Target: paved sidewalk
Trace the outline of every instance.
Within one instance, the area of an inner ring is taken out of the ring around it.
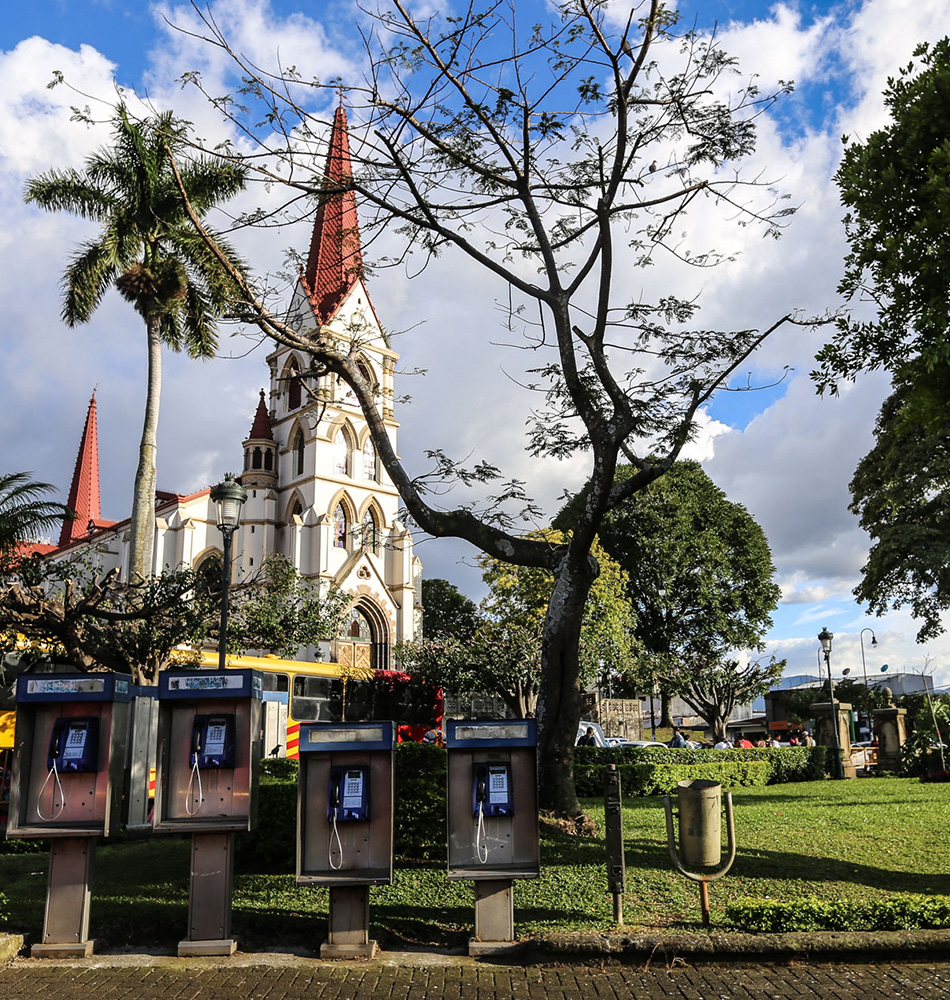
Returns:
[[[663,965],[606,963],[586,966],[561,964],[514,966],[444,956],[396,953],[372,961],[328,964],[286,955],[238,955],[229,960],[183,960],[142,956],[94,958],[75,962],[20,959],[0,969],[1,1000],[196,1000],[419,1000],[646,1000],[866,1000],[873,997],[889,1000],[950,1000],[950,963],[810,964]]]

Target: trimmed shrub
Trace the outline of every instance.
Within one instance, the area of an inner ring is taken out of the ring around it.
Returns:
[[[445,792],[447,763],[446,750],[433,744],[407,742],[397,744],[394,758],[394,800],[397,804],[394,820],[394,852],[401,857],[414,859],[445,858],[447,853],[446,812]]]
[[[668,793],[663,772],[651,770],[660,766],[692,768],[690,772],[678,781],[692,777],[710,777],[695,770],[713,765],[766,764],[767,775],[764,781],[760,780],[761,770],[745,772],[741,769],[722,782],[725,787],[747,784],[766,784],[818,780],[827,772],[827,747],[809,747],[730,749],[723,750],[656,747],[621,747],[611,748],[575,747],[575,779],[578,795],[588,797],[601,795],[603,788],[603,767],[609,763],[615,763],[620,771],[622,786],[626,793],[644,795]],[[653,789],[664,788],[662,792]]]
[[[896,894],[883,900],[863,901],[817,897],[806,897],[787,902],[768,899],[742,898],[726,905],[726,916],[730,923],[742,930],[758,932],[821,931],[863,931],[950,928],[950,898]]]
[[[394,756],[394,800],[399,805],[394,811],[394,849],[396,854],[412,859],[444,857],[446,853],[446,807],[445,800],[446,754],[444,749],[428,744],[402,743],[396,745]],[[294,873],[296,866],[296,841],[297,761],[292,759],[267,759],[262,762],[259,792],[257,827],[251,834],[236,838],[236,859],[240,870],[274,873]]]
[[[236,863],[240,870],[274,873],[294,873],[296,869],[296,815],[298,763],[295,759],[268,759],[262,760],[258,797],[258,821],[254,832],[235,838],[236,850]]]

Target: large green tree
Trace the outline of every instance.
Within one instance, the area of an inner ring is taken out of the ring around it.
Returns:
[[[536,567],[521,567],[482,556],[480,563],[488,592],[476,612],[473,630],[468,634],[456,627],[401,646],[398,653],[402,665],[418,677],[462,695],[486,691],[501,698],[517,718],[536,711],[541,684],[542,638],[546,610],[554,584],[554,574]],[[595,684],[602,672],[627,673],[634,659],[633,622],[624,573],[598,545],[593,549],[601,570],[591,589],[581,625],[581,681],[587,685]],[[562,544],[562,534],[551,530],[535,533],[552,544]],[[467,625],[470,619],[466,615],[460,624]]]
[[[191,226],[179,185],[186,190],[191,210],[200,218],[244,187],[246,172],[243,166],[204,156],[188,156],[188,126],[168,112],[137,122],[121,104],[112,118],[112,144],[89,157],[81,170],[51,171],[27,182],[25,200],[50,211],[65,211],[101,223],[97,238],[82,244],[63,275],[63,319],[70,327],[89,321],[108,290],[114,286],[144,320],[147,345],[147,383],[144,420],[134,484],[131,526],[129,580],[145,580],[151,573],[155,515],[157,436],[160,402],[162,345],[197,358],[212,358],[217,348],[216,320],[233,305],[237,289],[227,271],[243,275],[243,264],[230,246],[218,236],[215,253]],[[178,180],[172,170],[171,152],[181,161]]]
[[[648,663],[647,672],[658,678],[666,695],[688,692],[697,677],[706,676],[706,688],[730,650],[760,649],[781,591],[773,581],[774,567],[765,534],[743,505],[730,501],[695,461],[679,461],[661,478],[607,514],[600,529],[601,544],[625,572],[636,622],[636,634]],[[584,500],[583,494],[566,507],[557,523],[569,525]],[[620,466],[617,478],[621,483],[636,473],[630,466]],[[700,698],[702,684],[693,690],[693,698]]]
[[[56,490],[53,485],[33,480],[28,472],[0,474],[0,572],[5,571],[16,558],[16,551],[20,543],[33,541],[41,534],[56,526],[72,514],[68,506],[43,498]]]
[[[919,46],[913,61],[889,81],[884,95],[891,122],[864,140],[848,142],[836,178],[847,213],[844,220],[849,249],[840,290],[849,300],[871,302],[871,316],[866,306],[841,318],[834,339],[817,355],[821,367],[814,373],[820,389],[835,391],[839,382],[878,368],[892,372],[893,391],[882,407],[875,426],[875,447],[861,460],[851,484],[852,508],[874,541],[855,595],[877,613],[906,604],[919,622],[918,642],[943,632],[942,612],[950,606],[950,455],[947,448],[950,415],[950,38]]]
[[[301,188],[326,201],[352,189],[360,200],[364,231],[398,227],[398,263],[409,253],[436,268],[440,256],[467,261],[497,282],[497,298],[510,304],[506,316],[480,324],[488,340],[503,339],[530,350],[526,386],[536,392],[527,445],[531,454],[553,461],[572,458],[574,474],[586,480],[585,501],[569,535],[556,545],[522,532],[539,518],[526,486],[484,461],[470,468],[433,449],[439,483],[410,473],[393,449],[375,385],[360,371],[359,333],[343,339],[326,328],[292,329],[244,288],[269,336],[311,358],[308,376],[341,378],[358,399],[380,459],[415,524],[434,537],[462,537],[494,559],[547,570],[554,580],[542,627],[540,771],[543,806],[574,816],[580,809],[573,782],[574,739],[581,708],[581,632],[585,605],[599,567],[590,553],[603,517],[667,471],[692,433],[697,412],[733,376],[768,335],[796,320],[790,315],[773,316],[758,329],[714,331],[697,324],[694,296],[660,292],[635,276],[664,255],[707,269],[730,259],[728,249],[706,243],[707,226],[687,234],[689,209],[697,202],[775,237],[790,207],[764,180],[742,179],[742,165],[755,146],[755,119],[779,96],[732,77],[736,66],[712,38],[678,28],[675,15],[658,0],[647,0],[619,19],[603,0],[567,0],[535,8],[527,19],[515,16],[513,5],[471,2],[448,14],[417,15],[401,0],[367,13],[364,81],[346,81],[342,98],[353,112],[353,176],[324,177],[326,129],[310,112],[314,96],[305,86],[336,88],[338,83],[304,82],[300,73],[267,75],[242,59],[208,17],[207,40],[236,58],[243,78],[241,102],[215,101],[248,134],[257,134],[267,155],[254,164],[273,183],[292,183],[290,208],[299,205]],[[446,482],[495,482],[484,501],[444,507]],[[617,462],[626,459],[635,471],[623,481],[615,480]]]

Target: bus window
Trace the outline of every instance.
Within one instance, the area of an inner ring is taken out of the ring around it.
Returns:
[[[334,678],[324,678],[299,675],[294,677],[291,710],[291,717],[298,722],[339,721],[342,699],[341,694],[342,682]]]
[[[270,692],[287,693],[289,690],[289,678],[287,674],[267,671],[262,671],[262,690]]]

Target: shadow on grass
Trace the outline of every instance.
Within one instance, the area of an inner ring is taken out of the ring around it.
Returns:
[[[733,873],[747,879],[840,883],[858,884],[893,892],[950,894],[950,876],[944,875],[911,872],[864,864],[844,859],[820,858],[791,851],[784,851],[743,848],[740,840]],[[667,845],[645,840],[632,840],[627,843],[625,855],[627,867],[645,870],[670,871],[672,867]]]

